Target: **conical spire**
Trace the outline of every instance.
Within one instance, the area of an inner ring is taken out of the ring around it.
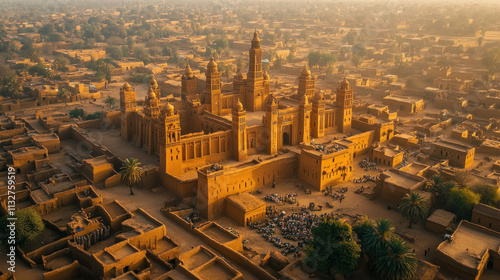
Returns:
[[[193,77],[193,73],[191,69],[189,64],[187,63],[186,71],[185,73],[186,77],[191,78]]]
[[[301,73],[301,76],[308,77],[312,76],[311,75],[311,71],[309,69],[308,64],[305,64],[305,65]]]
[[[252,48],[255,49],[259,49],[260,47],[260,40],[258,36],[258,32],[255,30],[253,37],[252,41],[251,39]]]

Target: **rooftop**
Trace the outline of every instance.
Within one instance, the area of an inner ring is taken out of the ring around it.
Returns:
[[[493,218],[497,220],[500,220],[500,209],[495,208],[481,203],[478,203],[473,209],[473,213],[476,213]]]
[[[383,174],[387,176],[385,180],[385,182],[394,184],[402,188],[411,189],[412,189],[418,184],[426,180],[424,177],[419,176],[408,173],[400,170],[395,169],[391,169],[389,170],[384,172]]]
[[[226,198],[226,201],[231,204],[235,207],[244,212],[251,211],[264,206],[266,205],[265,202],[254,196],[249,193],[240,193],[238,194],[232,195]]]
[[[456,216],[452,213],[449,212],[442,209],[437,209],[437,210],[433,212],[433,214],[426,220],[433,222],[437,224],[446,226],[450,224],[455,218]]]
[[[435,142],[434,141],[434,145],[451,149],[464,152],[468,152],[474,148],[454,142],[453,142],[446,140],[439,140]]]
[[[441,252],[450,257],[462,265],[473,269],[477,269],[479,262],[489,248],[490,250],[498,251],[500,247],[500,233],[482,227],[463,220],[454,233],[452,242],[444,241],[437,247]]]

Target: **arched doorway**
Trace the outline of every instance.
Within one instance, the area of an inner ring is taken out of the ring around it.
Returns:
[[[289,134],[286,132],[284,132],[283,135],[283,145],[290,145],[290,143]]]

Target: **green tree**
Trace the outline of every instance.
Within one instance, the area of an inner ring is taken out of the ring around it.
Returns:
[[[133,184],[135,184],[141,182],[142,178],[143,170],[140,166],[141,164],[137,159],[133,158],[127,158],[123,164],[120,171],[121,177],[122,182],[126,183],[128,186],[130,190],[130,195],[134,195],[132,188]]]
[[[103,113],[102,111],[98,111],[96,112],[95,112],[91,114],[89,114],[85,116],[85,120],[90,120],[99,119],[103,118]]]
[[[130,78],[130,82],[135,83],[149,83],[149,82],[153,77],[154,76],[146,73],[139,73],[141,74],[134,75],[134,76]]]
[[[352,237],[352,229],[344,220],[336,220],[332,218],[324,218],[317,227],[311,228],[313,239],[305,250],[307,254],[306,262],[308,265],[326,273],[330,272],[332,268],[334,271],[343,275],[347,275],[356,270],[360,257],[360,253],[361,249]],[[337,257],[342,255],[342,258]]]
[[[409,220],[409,228],[411,228],[412,224],[421,220],[425,219],[428,215],[428,210],[427,201],[419,194],[415,192],[412,192],[407,194],[402,198],[400,203],[399,210],[403,216]]]
[[[133,49],[133,53],[134,57],[142,61],[143,61],[144,64],[149,64],[151,60],[150,61],[150,56],[148,51],[143,47],[134,47]]]
[[[372,231],[368,231],[362,238],[362,247],[365,253],[373,260],[376,256],[377,252],[386,248],[388,242],[393,236],[395,229],[393,223],[386,219],[379,219],[376,220]]]
[[[75,108],[69,111],[69,113],[70,117],[73,118],[79,118],[79,117],[83,118],[85,115],[85,113],[83,109],[79,108]]]
[[[69,63],[69,60],[63,56],[61,55],[60,55],[53,61],[52,66],[52,68],[55,70],[61,70],[65,69],[66,65],[70,64]]]
[[[310,52],[308,55],[308,63],[311,67],[318,66],[319,66],[321,58],[321,53],[317,51],[313,52]]]
[[[358,40],[358,34],[355,30],[351,29],[342,40],[342,42],[346,43],[350,45],[354,45]]]
[[[34,65],[29,68],[28,69],[28,73],[32,75],[36,75],[35,74],[45,77],[49,77],[50,75],[49,73],[50,71],[48,66],[42,63],[37,63],[39,64]]]
[[[109,54],[110,57],[116,60],[120,60],[124,56],[123,49],[122,47],[116,46],[111,46],[107,48],[106,49],[106,53]]]
[[[374,229],[373,221],[370,220],[367,216],[363,216],[362,218],[357,221],[356,222],[353,226],[352,229],[357,235],[360,240],[363,240],[364,236],[365,236],[372,233]]]
[[[354,56],[365,57],[367,53],[366,47],[362,44],[360,43],[356,43],[352,48],[352,53]]]
[[[356,68],[360,68],[358,67],[360,66],[362,62],[362,58],[360,56],[354,55],[351,58],[351,62]]]
[[[17,75],[7,66],[3,64],[0,64],[0,95],[6,97],[16,98],[17,96],[21,94],[20,89],[20,83],[19,83]]]
[[[28,209],[18,210],[14,212],[14,217],[17,217],[16,223],[15,234],[16,245],[22,247],[26,245],[32,241],[41,233],[44,228],[44,224],[41,217],[39,213],[33,209],[29,208]],[[7,220],[7,217],[12,217],[6,215],[0,219],[0,224],[3,238],[4,244],[8,244],[5,239],[10,233],[10,229],[6,226],[11,222]]]
[[[456,214],[457,218],[462,219],[470,220],[472,214],[472,210],[476,204],[478,204],[481,198],[479,194],[475,194],[475,193],[468,189],[453,188],[450,193],[447,205],[448,210]]]
[[[65,102],[71,97],[71,93],[65,88],[61,88],[58,90],[57,97],[60,101]]]
[[[109,107],[114,107],[114,106],[117,102],[116,98],[109,96],[105,99],[105,104]]]
[[[477,194],[481,196],[480,202],[491,206],[495,206],[500,199],[499,187],[491,185],[485,184],[476,184],[472,186],[471,185],[470,190]]]
[[[383,279],[390,280],[409,280],[414,279],[418,268],[418,261],[410,246],[398,238],[391,238],[387,243],[387,248],[378,251],[376,255],[375,268],[376,273]]]

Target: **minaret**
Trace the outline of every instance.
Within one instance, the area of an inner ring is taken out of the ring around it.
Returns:
[[[350,87],[349,83],[345,77],[341,83],[339,88],[337,88],[336,101],[336,105],[339,109],[339,116],[337,119],[338,123],[337,124],[340,132],[344,133],[348,133],[351,129],[352,115],[353,95],[353,91]]]
[[[160,117],[161,124],[159,136],[160,148],[160,173],[162,176],[166,174],[174,175],[178,175],[182,173],[182,147],[180,143],[181,132],[180,119],[179,115],[175,113],[174,107],[168,102],[162,110]]]
[[[135,112],[137,108],[136,109],[137,104],[136,99],[136,91],[126,82],[120,90],[120,99],[121,121],[121,135],[124,140],[128,141],[132,139],[133,123],[133,112]]]
[[[245,160],[247,157],[247,148],[246,125],[246,112],[243,108],[242,104],[238,99],[236,104],[232,112],[232,123],[233,145],[233,154],[235,159],[239,161]]]
[[[253,112],[258,111],[263,109],[262,105],[265,100],[266,94],[264,91],[263,85],[262,56],[262,50],[260,46],[260,40],[257,31],[255,31],[254,36],[251,42],[251,47],[249,51],[249,70],[247,75],[246,102],[246,109]]]
[[[266,152],[271,155],[277,154],[278,150],[278,144],[277,146],[278,140],[278,106],[276,98],[272,95],[269,95],[266,107],[266,112],[264,124],[265,129],[267,132],[262,141],[264,143],[266,143]]]
[[[186,99],[186,97],[196,95],[197,93],[196,77],[194,75],[188,63],[186,69],[186,70],[184,75],[182,76],[181,85],[182,85],[181,90],[181,95],[182,99]]]
[[[154,91],[153,87],[149,87],[149,90],[144,103],[144,114],[152,118],[156,118],[160,115],[159,101]]]
[[[308,99],[312,99],[314,98],[315,88],[315,78],[311,76],[311,72],[306,64],[303,69],[299,78],[298,95],[299,100],[302,100],[303,95],[307,95]]]
[[[308,100],[308,98],[306,94],[302,96],[302,97],[299,109],[299,124],[298,143],[309,143],[310,141],[310,118],[311,118],[310,114],[312,107]]]
[[[156,80],[153,75],[149,83],[149,88],[150,86],[153,90],[153,91],[158,98],[162,97],[161,96],[161,94],[160,89]]]
[[[325,104],[324,97],[322,93],[317,93],[314,98],[312,106],[311,121],[312,136],[315,138],[320,138],[324,136],[325,120]]]
[[[137,106],[136,99],[136,91],[127,83],[125,83],[120,90],[120,108],[122,113],[124,113],[130,111],[135,111]]]
[[[220,112],[219,107],[220,107],[221,83],[220,81],[221,73],[218,72],[217,68],[217,64],[212,56],[211,59],[207,66],[206,75],[206,79],[205,96],[204,103],[209,105],[208,107],[210,112],[219,116]]]
[[[240,68],[239,70],[238,68],[236,76],[234,77],[233,84],[233,90],[236,94],[237,92],[241,98],[240,97],[240,101],[243,100],[243,105],[246,101],[245,99],[246,85],[246,81],[242,72]]]

